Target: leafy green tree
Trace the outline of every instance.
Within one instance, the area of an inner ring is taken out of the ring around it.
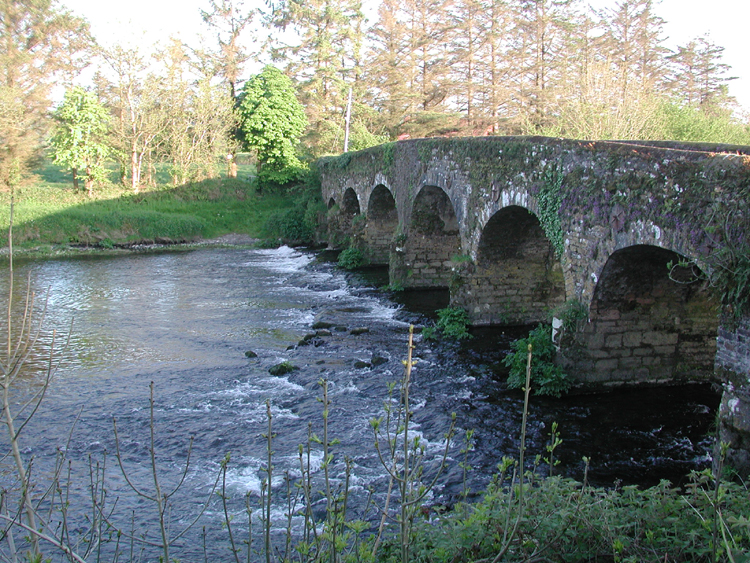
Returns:
[[[40,147],[47,132],[50,91],[54,85],[63,83],[87,64],[86,51],[91,43],[87,22],[59,7],[51,0],[0,0],[0,102],[0,185],[11,186],[16,183]]]
[[[79,170],[85,171],[83,176],[86,190],[91,195],[95,181],[102,179],[106,173],[102,163],[110,151],[106,140],[109,122],[109,112],[96,98],[95,94],[77,86],[70,89],[65,93],[64,100],[54,113],[56,124],[51,143],[54,150],[54,162],[72,170],[74,188],[78,189]]]
[[[256,153],[257,157],[259,178],[283,184],[293,180],[302,166],[295,151],[299,140],[307,125],[304,109],[298,100],[291,80],[278,69],[268,64],[261,73],[252,77],[245,83],[241,96],[240,112],[241,126],[245,136],[246,147]]]

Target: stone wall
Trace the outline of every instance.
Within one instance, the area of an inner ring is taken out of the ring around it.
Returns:
[[[719,333],[717,344],[716,365],[717,373],[723,381],[724,389],[719,414],[719,440],[728,445],[726,463],[746,479],[750,476],[750,318],[746,317],[737,322],[733,319],[726,319]]]
[[[652,246],[636,245],[617,252],[611,256],[604,269],[589,310],[589,321],[573,341],[575,345],[564,353],[568,369],[579,374],[582,380],[591,383],[621,384],[638,382],[661,383],[680,381],[703,380],[712,373],[716,346],[719,306],[710,289],[697,272],[676,266],[679,256],[672,252]]]

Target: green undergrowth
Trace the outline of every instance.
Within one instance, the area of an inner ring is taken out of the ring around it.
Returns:
[[[441,337],[453,340],[465,340],[473,337],[469,332],[469,318],[468,314],[464,309],[457,307],[448,307],[446,308],[437,310],[438,319],[433,327],[426,327],[423,331],[423,337],[429,340],[436,340]]]
[[[361,250],[360,250],[355,247],[349,247],[339,254],[337,262],[340,267],[349,270],[354,269],[365,264],[365,257]]]
[[[529,346],[533,352],[535,360],[531,367],[531,375],[532,387],[537,394],[554,396],[559,397],[570,389],[572,382],[569,376],[563,371],[561,367],[555,364],[556,350],[551,338],[551,325],[539,325],[529,333],[528,337],[516,340],[511,344],[512,350],[503,361],[504,365],[510,368],[510,373],[508,377],[508,387],[518,389],[523,388],[527,369],[527,361]]]
[[[108,248],[114,246],[156,242],[186,242],[233,233],[262,237],[268,221],[275,214],[294,207],[296,195],[280,191],[257,195],[254,185],[245,179],[217,178],[178,186],[164,185],[144,188],[139,194],[111,183],[97,188],[93,198],[72,189],[62,173],[55,174],[50,165],[46,165],[36,180],[16,189],[14,210],[14,244],[20,251],[29,251],[50,245],[81,245]],[[8,213],[0,217],[0,244],[7,247]],[[0,204],[9,209],[10,193],[0,192]]]
[[[616,488],[591,487],[571,479],[556,476],[543,478],[528,473],[523,492],[523,506],[519,505],[519,482],[511,484],[508,473],[510,462],[505,462],[505,469],[496,475],[479,503],[459,505],[441,517],[421,520],[415,530],[412,561],[438,563],[479,561],[624,562],[649,561],[691,562],[706,561],[747,561],[750,556],[750,503],[747,489],[737,484],[722,482],[717,492],[713,489],[710,471],[692,474],[690,484],[684,489],[674,488],[666,480],[654,487],[643,490],[635,486]],[[384,550],[382,561],[396,561],[394,550]]]

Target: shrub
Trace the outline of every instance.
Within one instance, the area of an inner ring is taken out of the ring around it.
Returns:
[[[469,320],[468,314],[464,309],[456,307],[448,307],[437,311],[438,319],[434,327],[427,327],[422,332],[424,338],[428,340],[432,340],[436,339],[438,332],[445,338],[457,340],[469,339],[473,336],[468,332]]]
[[[354,247],[349,247],[341,252],[338,257],[338,265],[343,268],[350,270],[361,266],[364,264],[365,260],[363,253],[358,249]]]
[[[320,193],[310,187],[301,191],[297,199],[297,203],[290,209],[278,212],[270,216],[263,228],[263,235],[269,239],[281,239],[287,242],[297,244],[316,244],[316,234],[320,225],[320,218],[325,215],[325,207],[320,197]]]
[[[571,380],[561,367],[554,364],[556,350],[551,338],[551,327],[547,325],[540,325],[530,332],[527,338],[519,339],[512,343],[512,351],[503,360],[504,365],[511,368],[507,381],[509,388],[521,388],[525,385],[528,351],[528,346],[531,345],[533,354],[531,370],[532,387],[538,395],[550,395],[558,397],[569,390],[572,384]]]

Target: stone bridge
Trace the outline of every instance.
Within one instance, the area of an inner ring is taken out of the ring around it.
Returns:
[[[359,247],[373,264],[389,264],[391,285],[407,288],[449,288],[451,305],[466,309],[474,325],[515,325],[549,321],[553,316],[562,320],[560,361],[584,384],[598,386],[646,383],[674,383],[713,379],[725,384],[721,410],[723,437],[731,442],[735,466],[750,465],[750,318],[714,289],[746,250],[747,203],[750,192],[750,148],[657,142],[589,142],[533,137],[490,137],[484,138],[408,140],[320,160],[323,199],[328,205],[329,245]]]

